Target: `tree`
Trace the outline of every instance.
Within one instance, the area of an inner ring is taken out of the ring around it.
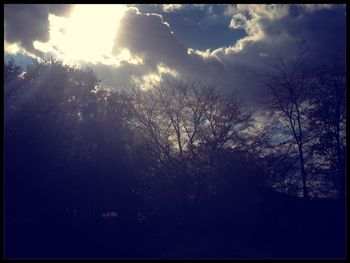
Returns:
[[[345,144],[345,71],[337,62],[332,66],[326,65],[319,67],[314,67],[307,63],[306,56],[306,49],[301,49],[294,60],[287,62],[279,56],[277,63],[271,65],[271,70],[264,73],[257,81],[269,91],[271,116],[275,116],[275,121],[269,126],[267,149],[273,147],[269,156],[270,161],[277,160],[284,155],[290,162],[297,156],[301,178],[303,195],[306,198],[316,195],[334,197],[334,189],[338,192],[340,198],[344,200]],[[287,179],[292,185],[295,178],[292,165],[288,165],[289,169],[285,171],[282,182],[286,190],[284,183]],[[276,175],[277,170],[275,165],[271,172]],[[334,186],[330,185],[331,180]]]
[[[217,156],[224,152],[232,154],[232,149],[238,149],[246,143],[248,136],[247,132],[252,123],[251,115],[244,107],[241,100],[234,95],[222,96],[214,84],[206,85],[197,82],[174,80],[164,80],[159,83],[154,83],[151,89],[145,91],[135,88],[132,97],[132,107],[134,114],[133,125],[140,135],[152,142],[157,152],[159,163],[158,169],[161,173],[175,184],[183,207],[196,207],[208,197],[218,194],[224,186],[224,173],[218,172],[224,163],[218,161]],[[229,162],[230,157],[224,159]]]
[[[20,86],[22,81],[21,74],[23,74],[23,70],[20,66],[15,64],[14,60],[13,59],[8,62],[9,63],[4,63],[4,99],[5,118],[5,122],[7,122],[8,118],[10,118],[14,108],[12,104],[17,92],[18,92]]]
[[[309,79],[310,75],[308,71],[308,67],[305,63],[303,56],[307,50],[301,50],[294,61],[288,64],[280,57],[278,57],[278,63],[274,64],[271,64],[271,71],[265,73],[259,80],[263,87],[267,88],[270,93],[270,106],[278,119],[286,128],[286,132],[288,131],[291,133],[294,143],[298,151],[298,158],[300,165],[300,172],[301,176],[303,197],[308,200],[309,195],[309,191],[307,183],[308,179],[307,171],[305,167],[306,157],[305,149],[308,142],[313,138],[313,134],[308,132],[309,130],[309,125],[306,113],[309,106],[307,102],[309,95]]]
[[[5,116],[5,161],[7,185],[11,190],[7,191],[13,200],[10,207],[17,211],[26,210],[46,212],[50,210],[63,211],[65,207],[74,208],[78,207],[97,211],[107,207],[118,207],[126,210],[130,209],[120,200],[130,200],[134,198],[132,191],[136,186],[133,167],[128,148],[133,140],[131,132],[127,125],[128,111],[126,100],[126,96],[103,88],[92,71],[87,69],[80,69],[62,64],[59,60],[49,60],[42,62],[35,62],[27,67],[25,74],[14,64],[5,65],[6,73],[5,92],[5,105],[8,105]],[[125,216],[128,213],[120,213]]]
[[[314,106],[309,109],[308,116],[310,120],[310,124],[318,135],[312,146],[312,153],[316,159],[324,159],[323,163],[319,164],[319,168],[324,168],[331,175],[333,183],[339,195],[339,199],[344,200],[345,194],[345,189],[344,185],[345,179],[345,106],[345,73],[344,69],[339,63],[335,62],[332,66],[326,65],[322,66],[318,71],[313,87],[314,95],[309,99],[309,103]],[[318,168],[317,172],[322,172]]]

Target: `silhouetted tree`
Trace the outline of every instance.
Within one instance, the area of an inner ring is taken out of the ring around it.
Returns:
[[[345,84],[344,71],[340,65],[336,63],[333,67],[328,66],[316,67],[306,63],[306,49],[299,52],[294,60],[288,63],[279,56],[277,64],[271,64],[271,70],[265,73],[259,78],[259,82],[270,91],[270,105],[271,115],[276,118],[269,126],[266,132],[268,139],[265,149],[269,152],[269,162],[275,163],[270,173],[275,175],[286,162],[281,159],[288,158],[289,169],[285,170],[286,166],[280,171],[286,170],[281,175],[279,182],[286,190],[286,181],[291,186],[297,182],[292,164],[294,159],[298,160],[301,177],[303,194],[305,198],[318,195],[323,196],[334,196],[334,190],[338,191],[339,195],[344,199],[344,180],[345,166],[344,162],[345,142]],[[335,187],[330,186],[331,181]]]
[[[307,183],[308,179],[307,171],[305,167],[306,157],[305,149],[306,145],[313,135],[314,134],[309,133],[309,125],[306,113],[308,106],[310,74],[309,76],[308,68],[303,57],[306,50],[301,50],[294,62],[287,64],[280,56],[278,59],[278,63],[271,65],[271,71],[266,73],[260,80],[260,83],[265,87],[269,89],[271,97],[270,104],[272,110],[275,111],[276,117],[286,128],[285,133],[290,132],[293,137],[294,143],[298,150],[298,158],[300,165],[300,170],[302,185],[303,196],[305,199],[309,198],[309,191]]]
[[[131,200],[136,198],[132,192],[134,181],[131,159],[127,147],[132,143],[132,135],[127,126],[128,109],[126,105],[126,97],[121,94],[103,89],[92,71],[63,65],[60,61],[50,60],[43,62],[35,62],[29,65],[24,73],[14,64],[5,65],[7,75],[5,85],[5,104],[8,105],[6,113],[5,134],[6,176],[14,190],[10,194],[18,193],[14,203],[21,204],[22,209],[41,210],[46,211],[50,210],[63,211],[65,207],[74,208],[80,207],[90,211],[98,211],[113,207],[126,211],[135,206]],[[120,200],[130,200],[128,205]],[[128,213],[120,213],[123,217]]]
[[[221,170],[227,163],[232,162],[232,158],[217,159],[223,154],[235,156],[233,149],[243,148],[249,138],[248,130],[252,125],[252,117],[244,107],[241,100],[234,96],[223,96],[214,85],[206,85],[196,82],[188,82],[177,80],[165,80],[155,84],[150,89],[145,91],[135,88],[133,94],[132,106],[134,114],[133,125],[142,135],[152,141],[158,155],[159,164],[158,169],[175,184],[183,207],[187,207],[192,211],[208,198],[219,194],[225,187],[225,182],[228,178],[229,170]],[[231,177],[235,176],[243,181],[249,179],[242,177],[248,168],[239,171],[237,166],[237,174],[231,173]],[[250,184],[254,185],[257,181],[252,180]],[[239,191],[239,187],[235,189]]]
[[[324,170],[331,175],[333,183],[338,192],[340,200],[344,200],[345,164],[345,127],[346,123],[345,114],[345,72],[343,67],[338,63],[334,63],[332,66],[324,65],[318,71],[316,78],[313,84],[314,95],[309,99],[309,103],[314,106],[308,111],[308,116],[310,120],[310,124],[317,135],[317,140],[313,140],[312,151],[315,159],[322,160],[315,167],[314,171],[320,173]]]

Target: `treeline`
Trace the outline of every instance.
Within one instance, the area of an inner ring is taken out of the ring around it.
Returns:
[[[58,214],[68,209],[77,208],[94,215],[105,211],[118,211],[119,219],[129,224],[148,218],[163,218],[158,222],[196,222],[196,218],[215,219],[249,214],[248,218],[254,218],[254,213],[259,213],[266,192],[275,191],[308,199],[322,198],[345,200],[345,71],[339,64],[311,67],[305,64],[301,55],[296,60],[286,64],[282,59],[259,77],[259,82],[270,91],[270,104],[266,109],[266,119],[257,120],[251,111],[238,96],[221,93],[218,84],[168,79],[155,83],[147,91],[133,85],[125,89],[111,89],[104,87],[91,70],[65,65],[58,61],[34,62],[25,69],[10,61],[4,65],[5,185],[6,213]]]

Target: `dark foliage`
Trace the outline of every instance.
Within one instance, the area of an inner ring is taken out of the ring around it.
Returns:
[[[290,195],[291,191],[277,192],[276,183],[295,182],[295,155],[284,150],[272,151],[268,133],[254,132],[254,119],[237,96],[222,96],[214,85],[170,80],[156,84],[152,89],[145,91],[134,88],[129,92],[106,89],[91,70],[64,65],[60,61],[50,60],[43,62],[35,62],[23,70],[12,61],[4,65],[4,117],[5,239],[5,257],[12,258],[72,258],[205,257],[253,258],[266,257],[344,257],[344,207],[334,199],[307,200]],[[341,135],[343,127],[343,101],[335,104],[332,95],[343,99],[343,84],[334,82],[335,71],[325,70],[334,74],[322,73],[317,88],[320,95],[309,101],[315,106],[307,113],[312,127],[320,134],[319,139],[309,147],[311,156],[326,156],[331,150],[336,156],[329,167],[313,165],[309,172],[316,171],[335,176],[332,190],[340,191],[344,177],[344,139]],[[337,198],[344,198],[344,190]]]

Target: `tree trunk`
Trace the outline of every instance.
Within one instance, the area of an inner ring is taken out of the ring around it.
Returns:
[[[304,162],[304,159],[302,145],[298,144],[299,151],[300,167],[302,179],[303,191],[303,196],[305,200],[308,200],[308,189],[306,183],[306,174]]]
[[[340,118],[340,114],[339,105],[340,103],[337,95],[336,116],[337,116],[336,133],[337,154],[337,166],[338,174],[335,183],[338,193],[338,197],[340,201],[344,201],[345,199],[345,181],[344,183],[345,177],[344,179],[345,172],[345,168],[344,161],[341,149],[340,136],[340,122],[341,122]]]

